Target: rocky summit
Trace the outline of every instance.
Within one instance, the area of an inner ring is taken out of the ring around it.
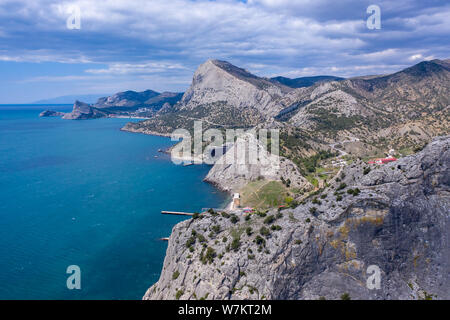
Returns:
[[[450,245],[449,241],[450,219],[450,135],[434,139],[423,151],[385,165],[367,164],[361,161],[356,161],[341,171],[339,177],[300,202],[288,208],[237,216],[211,211],[175,225],[170,238],[161,278],[145,293],[145,299],[449,299]]]

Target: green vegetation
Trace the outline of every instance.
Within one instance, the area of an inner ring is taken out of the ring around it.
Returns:
[[[282,229],[282,227],[278,225],[272,225],[271,228],[272,231],[278,231]]]
[[[350,293],[343,293],[340,298],[342,299],[340,300],[351,300],[351,298],[349,294]]]
[[[341,183],[337,189],[337,191],[339,191],[344,189],[348,186],[347,185],[346,183]]]
[[[257,215],[262,218],[267,216],[266,212],[262,211],[257,211],[256,214]]]
[[[183,290],[179,290],[177,291],[175,296],[176,300],[179,300],[180,298],[184,293],[184,292]]]
[[[276,220],[274,216],[272,215],[267,216],[264,220],[265,225],[266,224],[270,224],[274,222]]]
[[[195,236],[191,236],[187,241],[186,243],[186,247],[188,248],[192,247],[195,243],[196,242],[196,238]]]
[[[294,200],[290,203],[290,207],[294,209],[299,206],[299,202],[296,200]]]
[[[219,225],[215,225],[211,227],[211,230],[215,233],[217,234],[220,233],[221,230]]]
[[[259,235],[257,235],[255,239],[255,243],[258,245],[265,245],[266,242],[264,238],[263,238]]]
[[[230,221],[234,224],[236,224],[239,220],[239,219],[236,215],[232,214],[234,215],[231,215]]]
[[[228,213],[224,212],[221,213],[222,217],[227,218],[231,217],[230,216]]]
[[[270,233],[269,229],[268,229],[265,227],[261,227],[260,230],[260,234],[267,237],[268,235],[269,237]]]
[[[294,202],[294,199],[291,197],[286,197],[285,199],[285,203],[289,206],[291,206],[292,202]]]
[[[331,152],[327,150],[320,150],[318,153],[312,156],[308,157],[298,157],[293,159],[294,163],[296,163],[299,168],[302,175],[307,176],[309,172],[310,173],[315,173],[321,161],[324,160],[335,157],[339,154],[332,152]]]
[[[241,200],[243,205],[253,207],[257,209],[266,209],[276,207],[285,203],[285,199],[289,196],[289,192],[286,186],[278,181],[266,181],[255,181],[251,182],[245,186],[241,192]]]
[[[205,237],[201,234],[198,233],[197,236],[198,241],[201,243],[207,242],[206,241]]]
[[[176,280],[179,276],[180,274],[178,270],[177,270],[173,273],[172,278],[174,280]]]
[[[241,243],[240,244],[240,239],[238,238],[234,238],[231,244],[231,249],[236,252],[239,250]]]
[[[330,110],[322,108],[316,108],[318,109],[311,110],[311,113],[315,115],[311,118],[316,124],[316,130],[323,131],[331,133],[335,133],[342,130],[350,129],[354,127],[363,123],[364,118],[360,116],[351,116],[349,117],[343,116],[333,113],[333,110]]]
[[[214,260],[214,259],[217,255],[214,249],[210,247],[208,247],[206,251],[206,253],[204,253],[204,250],[202,251],[200,255],[200,259],[203,264],[207,264],[207,263],[211,264]]]
[[[360,190],[359,188],[354,188],[356,189],[348,189],[347,192],[349,194],[355,196],[359,195],[361,191]]]
[[[308,181],[309,182],[316,188],[320,187],[319,186],[319,181],[314,177],[315,176],[310,174],[310,175],[305,176]]]

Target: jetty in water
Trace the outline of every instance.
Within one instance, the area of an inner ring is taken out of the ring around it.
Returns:
[[[170,211],[161,211],[162,214],[171,215],[177,215],[188,216],[192,216],[195,214],[193,213],[184,212]]]

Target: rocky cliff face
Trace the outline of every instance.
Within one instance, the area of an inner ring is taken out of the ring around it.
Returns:
[[[306,190],[312,189],[312,185],[301,175],[296,166],[292,161],[271,153],[257,141],[256,137],[251,133],[246,133],[238,139],[214,165],[204,180],[213,184],[222,190],[230,192],[237,192],[242,188],[250,181],[255,181],[259,179],[274,180],[280,180],[282,179],[292,181],[292,187]],[[251,159],[250,154],[254,154],[256,159]]]
[[[175,225],[170,238],[161,278],[145,294],[144,299],[317,299],[338,299],[345,297],[356,299],[449,299],[450,276],[450,224],[450,136],[435,139],[421,152],[384,166],[378,167],[356,162],[345,168],[338,180],[294,209],[267,212],[267,216],[254,214],[247,218],[229,219],[226,215],[210,214]],[[368,266],[376,266],[381,273],[380,288],[371,290],[366,284],[373,271]]]
[[[191,130],[193,126],[193,121],[198,120],[204,121],[204,127],[228,128],[232,127],[249,128],[265,122],[278,113],[282,107],[276,103],[281,97],[293,89],[282,84],[268,79],[258,77],[225,61],[213,60],[208,60],[196,70],[190,87],[185,93],[179,104],[169,112],[164,112],[149,120],[139,123],[129,124],[123,129],[138,132],[159,132],[164,135],[180,128]]]
[[[193,81],[191,86],[184,95],[182,100],[183,108],[193,109],[201,105],[213,104],[218,102],[225,101],[228,105],[238,109],[254,109],[266,116],[273,116],[279,111],[273,102],[292,89],[278,83],[274,83],[266,79],[257,77],[244,70],[224,61],[212,60],[208,60],[197,69],[193,77]]]

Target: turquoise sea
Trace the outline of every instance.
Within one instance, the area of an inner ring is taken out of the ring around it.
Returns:
[[[147,289],[159,279],[167,244],[157,239],[170,235],[173,226],[184,218],[161,215],[160,210],[194,211],[206,207],[218,207],[225,204],[228,196],[201,181],[210,169],[206,166],[175,166],[167,156],[157,151],[174,143],[167,138],[128,133],[119,130],[129,119],[104,119],[81,121],[70,121],[57,118],[39,118],[38,114],[47,107],[31,105],[0,105],[0,299],[141,299]],[[81,290],[69,290],[66,286],[68,265],[78,265],[81,269]],[[71,106],[51,106],[52,110],[69,111]]]

